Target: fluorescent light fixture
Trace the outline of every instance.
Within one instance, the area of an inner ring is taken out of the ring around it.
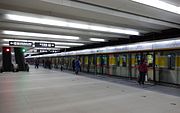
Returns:
[[[30,42],[34,42],[31,40],[25,40],[21,39],[23,40],[13,39],[1,39],[6,42],[11,41],[19,41]]]
[[[57,46],[54,48],[71,48],[68,46]]]
[[[82,29],[87,30],[92,30],[105,32],[116,33],[132,35],[139,35],[139,32],[134,30],[119,28],[121,27],[116,27],[112,26],[96,24],[85,22],[78,22],[74,20],[71,20],[59,18],[55,20],[56,19],[50,19],[43,17],[44,18],[40,17],[36,17],[26,16],[11,14],[5,14],[6,19],[12,20],[15,21],[26,22],[30,23],[39,24],[55,26],[66,27]]]
[[[55,46],[55,48],[45,48],[41,47],[43,48],[39,47],[41,48],[37,47],[39,48],[34,47],[34,49],[51,49],[64,48],[71,48],[68,46]]]
[[[1,44],[4,46],[9,46],[9,44]]]
[[[160,0],[132,0],[132,1],[147,5],[157,8],[167,11],[172,12],[178,14],[180,14],[180,7],[167,3]]]
[[[57,50],[57,48],[35,48],[32,50]]]
[[[38,41],[34,40],[25,40],[11,39],[4,39],[2,40],[7,42],[8,41],[18,41],[31,42],[36,43],[34,42],[48,43],[55,43],[56,46],[55,47],[59,45],[63,45],[76,46],[81,46],[85,44],[81,43],[74,43],[62,42],[58,42],[46,41],[42,41],[36,40]]]
[[[71,43],[61,42],[57,42],[54,44],[59,45],[63,45],[76,46],[81,46],[85,44],[81,43]],[[52,43],[53,43],[53,42],[52,41]]]
[[[36,37],[38,37],[54,38],[59,39],[63,39],[74,40],[78,40],[79,38],[80,37],[71,36],[59,35],[49,34],[37,33],[27,32],[15,31],[5,30],[1,33],[5,34],[10,35],[25,36]]]
[[[105,40],[106,39],[94,38],[90,38],[91,41],[104,42]]]

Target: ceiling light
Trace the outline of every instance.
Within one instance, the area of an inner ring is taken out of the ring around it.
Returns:
[[[76,46],[81,46],[85,44],[81,43],[71,43],[61,42],[57,42],[54,44],[59,45],[63,45]],[[53,42],[52,41],[52,43],[53,43]]]
[[[57,46],[54,48],[71,48],[68,46]]]
[[[34,48],[31,50],[57,50],[57,48]]]
[[[160,0],[132,0],[132,1],[147,5],[157,8],[171,12],[178,14],[180,14],[180,7],[167,3]]]
[[[94,38],[90,38],[91,42],[92,41],[104,42],[105,40],[106,39]]]
[[[25,22],[39,24],[48,25],[64,27],[76,28],[81,29],[88,30],[92,30],[105,32],[116,33],[132,35],[139,35],[139,32],[137,31],[132,30],[128,29],[124,29],[122,28],[116,27],[105,25],[100,25],[99,23],[99,25],[91,23],[85,22],[79,22],[72,20],[65,19],[59,18],[55,20],[56,19],[48,19],[43,17],[43,18],[38,17],[24,16],[12,14],[7,14],[5,15],[6,19],[7,19],[15,21]],[[112,29],[116,29],[117,30],[112,30]]]
[[[49,48],[47,49],[52,49],[65,48],[71,48],[68,46],[57,46],[54,48]],[[37,47],[39,48],[34,47],[34,49],[46,49],[48,48],[44,48],[42,47],[43,48],[39,47],[41,48]]]
[[[9,44],[1,44],[4,46],[9,46]]]
[[[36,33],[28,32],[14,31],[5,30],[1,33],[11,35],[25,36],[36,37],[40,37],[53,38],[62,39],[77,40],[80,38],[78,37],[72,36],[58,35],[50,34]]]

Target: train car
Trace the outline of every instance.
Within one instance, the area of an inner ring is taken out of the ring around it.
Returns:
[[[66,52],[46,55],[36,56],[27,58],[27,59],[31,59],[35,57],[37,57],[41,59],[48,58],[52,58],[56,59],[56,63],[53,61],[54,64],[62,62],[61,63],[65,66],[65,70],[66,69],[72,70],[72,63],[73,59],[78,58],[80,59],[81,65],[81,71],[94,74],[99,74],[103,75],[116,76],[124,77],[133,79],[137,79],[139,75],[138,70],[138,68],[137,68],[140,63],[142,59],[145,59],[147,63],[148,67],[148,72],[146,77],[146,81],[156,83],[165,83],[177,85],[180,85],[180,38],[175,38],[177,39],[165,40],[161,40],[154,42],[144,42],[133,44],[117,46],[106,47],[100,48],[90,49],[70,52]]]

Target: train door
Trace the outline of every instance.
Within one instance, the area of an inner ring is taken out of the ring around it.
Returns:
[[[116,59],[117,55],[115,54],[109,54],[109,75],[116,75],[117,65],[117,60],[116,62],[117,58]]]
[[[64,59],[64,69],[67,69],[68,64],[67,66],[68,61],[67,60],[67,56],[65,56]]]
[[[70,56],[68,56],[68,70],[72,70],[72,57]]]
[[[69,56],[69,65],[68,70],[72,70],[72,56]]]
[[[143,52],[139,53],[132,53],[131,56],[131,77],[133,78],[137,78],[139,75],[138,67],[143,59],[144,60],[147,62],[148,70],[146,78],[146,80],[150,80],[150,81],[154,80],[153,69],[154,69],[153,66],[154,59],[153,58],[153,52]]]
[[[58,69],[58,58],[56,57],[55,59],[54,68],[57,69]]]
[[[88,64],[89,58],[88,57],[90,56],[87,55],[85,56],[84,57],[84,66],[83,70],[84,72],[88,72],[89,68],[88,70]]]
[[[102,67],[102,74],[109,74],[109,68],[108,57],[109,59],[108,55],[102,55],[102,60],[101,58],[102,63],[101,61]]]
[[[180,86],[180,51],[179,49],[176,53],[176,62],[175,60],[176,64],[176,68],[175,68],[177,71],[177,84],[179,84]]]
[[[132,53],[131,56],[131,77],[133,78],[137,78],[139,76],[138,69],[138,65],[140,64],[142,57],[141,59],[141,54],[139,53]]]
[[[128,54],[124,53],[125,54],[118,54],[110,55],[109,58],[109,67],[110,71],[109,72],[111,76],[111,74],[113,75],[125,77],[129,77],[129,67],[128,58],[129,60]]]
[[[96,59],[97,63],[96,61],[97,68],[96,72],[97,70],[97,74],[109,74],[108,63],[108,55],[97,55]]]
[[[61,57],[58,57],[58,68],[62,67],[61,66]]]
[[[160,51],[162,52],[157,52],[156,57],[156,71],[157,75],[156,80],[160,82],[175,84],[179,84],[178,78],[179,78],[178,74],[179,72],[178,65],[179,67],[178,61],[179,63],[179,52],[177,51]]]
[[[95,73],[95,56],[94,55],[90,55],[89,58],[89,63],[88,64],[90,74],[91,73]]]
[[[153,69],[154,63],[154,59],[153,54],[155,53],[149,52],[151,53],[147,53],[145,57],[146,57],[145,60],[146,58],[148,68],[147,79],[149,81],[154,81],[154,67]]]
[[[97,55],[96,58],[96,70],[97,74],[102,74],[101,59],[101,55]]]
[[[114,65],[114,69],[112,73],[117,76],[121,76],[121,67],[122,67],[121,63],[122,59],[122,55],[118,54],[115,55],[115,60],[116,64]]]
[[[83,66],[84,68],[83,61],[84,56],[79,56],[80,66],[80,71],[83,71]]]
[[[129,61],[128,57],[128,54],[121,54],[120,59],[120,75],[125,77],[129,77],[129,66],[128,59]]]

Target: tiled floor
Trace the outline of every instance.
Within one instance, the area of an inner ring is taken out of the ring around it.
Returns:
[[[62,72],[53,70],[39,69],[30,69],[30,72],[22,72],[12,73],[10,72],[0,73],[0,113],[180,113],[180,89],[171,88],[160,86],[149,86],[144,87],[138,86],[138,84],[134,82],[128,82],[117,79],[108,78],[98,79],[81,74],[80,76],[75,75],[72,73]],[[162,93],[165,92],[170,92],[173,91],[173,93]],[[120,80],[122,82],[116,82]]]

